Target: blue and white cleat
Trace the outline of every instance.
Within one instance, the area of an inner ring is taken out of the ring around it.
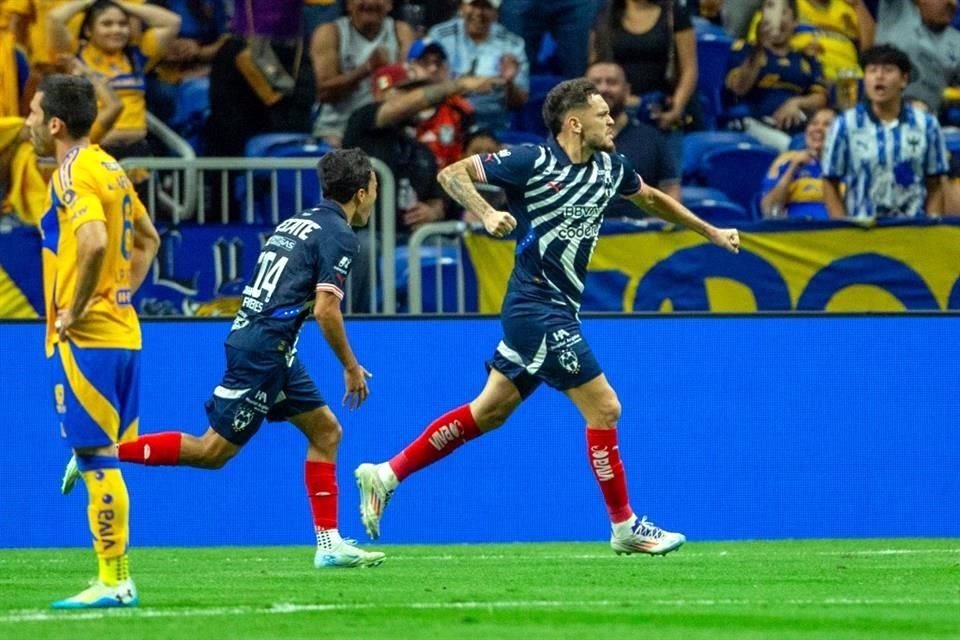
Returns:
[[[635,514],[626,525],[617,525],[614,529],[610,542],[611,547],[618,555],[638,553],[653,555],[664,555],[679,548],[686,542],[685,536],[680,533],[670,532],[658,527],[644,517],[638,519]]]
[[[55,609],[76,609],[137,607],[139,602],[137,590],[132,580],[128,578],[114,586],[108,586],[98,580],[92,581],[89,587],[75,596],[54,602],[50,605]]]
[[[385,554],[377,551],[366,551],[354,545],[354,540],[343,539],[331,548],[317,548],[313,564],[317,568],[363,568],[380,566],[385,559]]]
[[[376,540],[380,534],[380,522],[385,508],[394,492],[387,489],[378,473],[378,465],[365,463],[358,466],[355,471],[355,475],[361,498],[360,505],[361,519],[368,535],[372,540]]]
[[[72,455],[69,460],[64,470],[61,482],[61,493],[65,495],[69,494],[73,489],[77,481],[81,478],[81,474],[77,464],[77,460],[75,455]]]

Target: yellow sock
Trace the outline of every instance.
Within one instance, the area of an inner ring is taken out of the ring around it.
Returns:
[[[84,470],[82,474],[88,490],[88,520],[94,543],[94,548],[99,560],[99,580],[108,585],[114,585],[129,577],[126,553],[129,536],[129,498],[126,486],[119,468],[97,468]]]

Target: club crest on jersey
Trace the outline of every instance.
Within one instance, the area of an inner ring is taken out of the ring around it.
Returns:
[[[565,350],[559,354],[558,359],[562,367],[570,374],[577,374],[580,370],[580,363],[577,354],[572,350]]]

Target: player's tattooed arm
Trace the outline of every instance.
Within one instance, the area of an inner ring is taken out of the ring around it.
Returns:
[[[502,237],[510,233],[516,226],[516,220],[507,212],[496,210],[481,196],[474,185],[479,179],[475,164],[476,156],[471,156],[446,167],[438,175],[438,181],[447,193],[466,210],[476,214],[481,218],[487,231],[497,237]]]

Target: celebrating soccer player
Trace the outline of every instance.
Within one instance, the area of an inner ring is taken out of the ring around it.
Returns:
[[[666,554],[685,543],[684,535],[663,530],[635,514],[629,502],[624,467],[618,451],[617,428],[621,405],[581,332],[579,313],[587,267],[598,237],[605,207],[619,194],[653,215],[688,227],[722,248],[738,253],[740,241],[737,229],[715,229],[659,190],[644,184],[626,159],[614,151],[614,121],[602,96],[588,80],[576,79],[561,83],[549,92],[542,111],[553,138],[545,145],[528,145],[462,160],[443,169],[438,178],[449,195],[468,210],[479,214],[488,233],[502,238],[518,227],[515,265],[501,312],[504,335],[488,365],[489,374],[485,387],[474,400],[435,419],[418,438],[387,462],[360,465],[355,473],[361,493],[361,517],[370,538],[378,538],[383,511],[400,482],[415,472],[443,458],[464,443],[502,425],[523,400],[543,382],[567,394],[586,420],[587,454],[612,521],[611,547],[618,553]],[[474,182],[490,183],[506,190],[509,212],[495,210],[476,190]]]
[[[305,482],[314,520],[317,545],[314,561],[316,567],[364,567],[380,565],[385,554],[362,550],[340,537],[337,525],[337,487],[335,461],[342,429],[296,354],[296,344],[304,321],[312,314],[327,341],[344,368],[346,391],[342,401],[354,410],[368,398],[368,372],[359,363],[347,339],[340,308],[344,284],[358,250],[358,240],[351,227],[366,225],[376,200],[377,180],[368,157],[357,148],[330,152],[320,160],[319,172],[325,198],[318,206],[295,215],[278,225],[259,255],[256,270],[242,293],[242,302],[225,343],[227,371],[205,406],[211,425],[202,437],[178,432],[155,433],[118,445],[119,460],[149,465],[181,465],[212,469],[220,468],[252,438],[264,420],[291,422],[304,433],[309,443],[305,466]],[[68,493],[77,474],[72,460],[65,473],[62,491]]]
[[[76,76],[52,75],[45,78],[31,102],[27,124],[38,156],[55,155],[58,169],[53,175],[50,193],[51,206],[42,219],[44,284],[47,326],[46,356],[55,359],[54,398],[63,436],[74,451],[75,479],[81,475],[87,487],[89,524],[99,562],[98,578],[79,594],[53,603],[54,608],[68,609],[137,606],[138,593],[129,573],[127,550],[129,538],[129,496],[118,464],[115,443],[137,432],[141,328],[130,300],[144,279],[159,246],[159,237],[127,176],[112,156],[89,142],[89,131],[97,115],[96,91],[89,80]]]

